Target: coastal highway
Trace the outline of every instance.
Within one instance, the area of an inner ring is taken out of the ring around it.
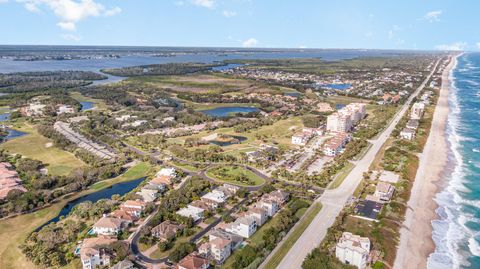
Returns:
[[[372,145],[363,158],[358,161],[356,165],[338,188],[331,190],[327,190],[313,203],[322,203],[322,208],[304,232],[298,239],[290,250],[285,256],[277,268],[278,269],[291,269],[300,268],[305,258],[314,248],[318,247],[325,236],[329,227],[331,227],[347,201],[353,194],[363,177],[363,173],[367,172],[376,155],[379,151],[408,109],[412,101],[422,90],[438,67],[440,60],[438,60],[429,75],[408,99],[385,130],[379,135],[377,139],[370,141]],[[272,256],[279,249],[280,243],[260,267],[262,269]]]

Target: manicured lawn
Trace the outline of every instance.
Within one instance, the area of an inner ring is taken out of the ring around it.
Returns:
[[[144,162],[140,162],[126,171],[125,173],[115,178],[103,181],[98,182],[91,186],[91,189],[98,190],[119,182],[124,182],[133,180],[141,178],[149,175],[149,174],[154,172],[154,168],[148,163]]]
[[[59,149],[52,145],[52,140],[49,139],[39,134],[33,125],[23,122],[13,123],[14,129],[28,133],[27,135],[6,142],[1,144],[0,148],[5,150],[11,154],[18,154],[32,159],[39,160],[48,165],[47,168],[50,174],[55,175],[68,175],[73,170],[77,168],[82,167],[85,165],[82,161],[76,158],[72,153]]]
[[[35,212],[0,221],[0,268],[5,269],[32,268],[41,268],[28,261],[19,248],[29,233],[47,221],[56,216],[69,200],[70,201],[82,196],[110,186],[118,182],[132,180],[146,175],[147,167],[152,167],[146,163],[139,163],[126,172],[124,175],[109,180],[101,181],[102,185],[98,185],[82,192],[81,192],[48,207]],[[70,265],[65,268],[77,268],[73,265]]]
[[[172,165],[177,167],[185,169],[192,172],[197,172],[201,169],[199,167],[195,167],[195,166],[184,163],[177,162],[173,162]]]
[[[256,186],[261,185],[265,183],[264,179],[258,176],[251,171],[239,166],[225,165],[226,166],[217,167],[207,170],[206,175],[209,177],[219,181],[233,184],[241,186]],[[240,177],[244,177],[242,178],[246,180],[240,180]]]
[[[2,114],[7,113],[11,111],[9,106],[0,106],[0,114]]]
[[[315,202],[308,211],[304,211],[308,209],[301,209],[296,212],[298,213],[303,212],[303,214],[307,213],[306,214],[303,219],[300,220],[298,226],[294,227],[292,233],[285,240],[281,246],[265,266],[266,269],[273,269],[277,267],[291,248],[292,248],[295,243],[305,230],[313,220],[314,218],[322,208],[321,204]]]
[[[347,162],[344,168],[339,171],[334,180],[328,187],[328,189],[334,189],[340,186],[344,180],[348,175],[353,168],[354,166],[352,163],[348,162]]]

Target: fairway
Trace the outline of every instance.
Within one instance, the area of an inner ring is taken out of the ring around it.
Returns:
[[[240,186],[258,186],[264,184],[265,180],[257,175],[251,171],[241,167],[229,165],[224,165],[226,166],[217,167],[207,170],[206,175],[211,178],[215,180]]]
[[[27,133],[27,135],[6,142],[0,145],[0,149],[4,149],[11,154],[19,154],[25,157],[41,161],[49,166],[46,166],[50,175],[68,175],[73,170],[77,168],[82,167],[85,165],[82,161],[76,158],[73,154],[57,148],[51,144],[53,141],[39,134],[35,128],[35,127],[27,123],[23,123],[19,124],[14,124],[14,129]]]

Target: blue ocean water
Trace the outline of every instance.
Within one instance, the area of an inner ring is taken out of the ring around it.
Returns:
[[[432,222],[433,226],[433,236],[436,246],[435,252],[429,258],[427,267],[436,269],[451,268],[480,268],[480,53],[466,53],[459,57],[456,67],[452,70],[451,77],[452,84],[449,93],[449,100],[450,112],[447,125],[447,138],[450,148],[448,169],[444,175],[445,183],[444,189],[436,195],[436,200],[439,205],[437,212],[439,219]]]

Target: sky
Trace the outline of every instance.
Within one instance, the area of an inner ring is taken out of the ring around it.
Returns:
[[[458,50],[480,50],[480,16],[480,1],[463,2],[450,0],[400,0],[396,1],[376,0],[216,0],[0,0],[0,44],[17,45],[109,45],[142,46],[231,47],[302,48],[354,48],[379,49]]]

